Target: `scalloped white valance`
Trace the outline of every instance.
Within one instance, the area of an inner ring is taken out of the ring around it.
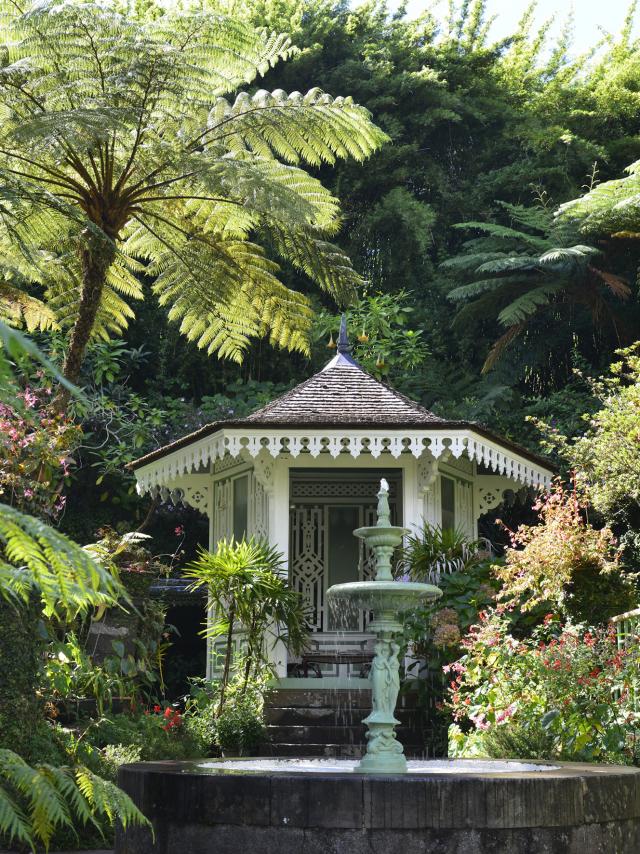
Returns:
[[[144,465],[135,471],[138,492],[142,494],[164,488],[171,490],[173,482],[182,476],[207,470],[211,463],[228,455],[233,458],[255,458],[263,451],[275,458],[283,453],[294,457],[309,454],[312,458],[324,454],[334,458],[341,454],[347,454],[354,458],[367,454],[375,461],[382,455],[398,458],[402,454],[410,453],[417,458],[439,459],[444,454],[458,458],[464,455],[498,474],[528,486],[547,487],[552,479],[552,471],[469,428],[458,429],[354,430],[350,431],[309,429],[288,431],[260,428],[249,431],[245,428],[225,428]]]

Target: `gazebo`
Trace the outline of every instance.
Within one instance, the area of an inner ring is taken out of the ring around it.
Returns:
[[[366,614],[354,617],[346,632],[334,623],[326,603],[326,591],[332,584],[371,577],[371,559],[351,531],[373,522],[380,477],[389,481],[393,522],[411,529],[421,528],[424,522],[461,529],[471,537],[477,536],[479,517],[504,501],[506,492],[548,487],[553,474],[548,462],[478,424],[441,418],[371,376],[353,359],[343,319],[336,354],[320,372],[247,417],[214,422],[133,462],[138,491],[194,507],[208,517],[210,549],[222,538],[265,537],[284,555],[291,583],[307,600],[316,650],[323,650],[354,649],[367,643]],[[358,672],[359,666],[338,655],[321,666],[322,677],[340,680]],[[275,669],[281,679],[287,678],[286,649],[276,644],[273,653]],[[214,672],[215,648],[209,654],[209,673]]]

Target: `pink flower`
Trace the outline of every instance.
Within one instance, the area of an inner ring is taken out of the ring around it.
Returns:
[[[180,525],[174,529],[175,536],[182,536],[184,533],[184,526]]]

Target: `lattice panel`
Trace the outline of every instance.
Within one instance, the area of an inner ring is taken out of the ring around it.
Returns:
[[[375,502],[379,486],[379,481],[326,481],[306,481],[293,479],[291,483],[291,500],[310,499],[316,501],[320,501],[333,498],[340,498],[357,499]],[[394,480],[389,483],[390,489],[390,499],[394,498],[397,492],[397,484]]]
[[[325,540],[325,514],[324,507],[298,507],[291,509],[290,528],[290,564],[293,589],[298,590],[310,608],[309,622],[313,630],[321,631],[323,627],[324,605],[326,549]]]

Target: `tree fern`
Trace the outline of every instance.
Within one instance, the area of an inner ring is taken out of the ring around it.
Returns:
[[[300,165],[332,164],[339,158],[365,159],[386,139],[350,97],[333,97],[315,88],[305,93],[237,91],[293,52],[288,36],[261,30],[219,14],[181,10],[153,20],[128,19],[112,4],[43,2],[29,7],[0,0],[0,89],[4,113],[0,133],[0,247],[28,280],[40,284],[56,323],[70,331],[64,375],[76,381],[89,338],[122,333],[143,293],[135,280],[140,271],[156,278],[154,293],[188,337],[209,352],[240,360],[252,337],[265,336],[276,346],[307,352],[310,315],[306,296],[281,284],[279,261],[287,262],[342,302],[348,302],[359,279],[346,256],[327,241],[339,228],[337,200]]]
[[[495,321],[503,328],[485,361],[484,370],[492,369],[514,341],[526,337],[531,329],[545,317],[547,345],[545,352],[548,356],[554,348],[553,338],[549,333],[552,326],[560,324],[571,337],[576,308],[589,314],[591,326],[601,330],[608,325],[615,330],[617,316],[615,303],[608,299],[627,300],[631,289],[621,278],[596,266],[596,259],[603,254],[596,247],[579,242],[576,227],[567,219],[554,219],[552,212],[544,203],[530,208],[502,203],[501,210],[509,219],[509,224],[489,222],[467,222],[456,227],[481,234],[467,241],[459,254],[446,261],[442,266],[454,279],[448,298],[457,303],[465,303],[458,310],[455,320],[457,326]]]
[[[99,777],[84,767],[56,767],[46,764],[29,765],[19,756],[10,750],[0,749],[0,835],[11,843],[16,842],[27,845],[34,851],[37,843],[42,843],[47,851],[54,832],[66,827],[76,832],[78,826],[94,825],[100,831],[101,822],[115,823],[116,819],[125,827],[129,824],[150,824],[125,793],[112,783]]]

